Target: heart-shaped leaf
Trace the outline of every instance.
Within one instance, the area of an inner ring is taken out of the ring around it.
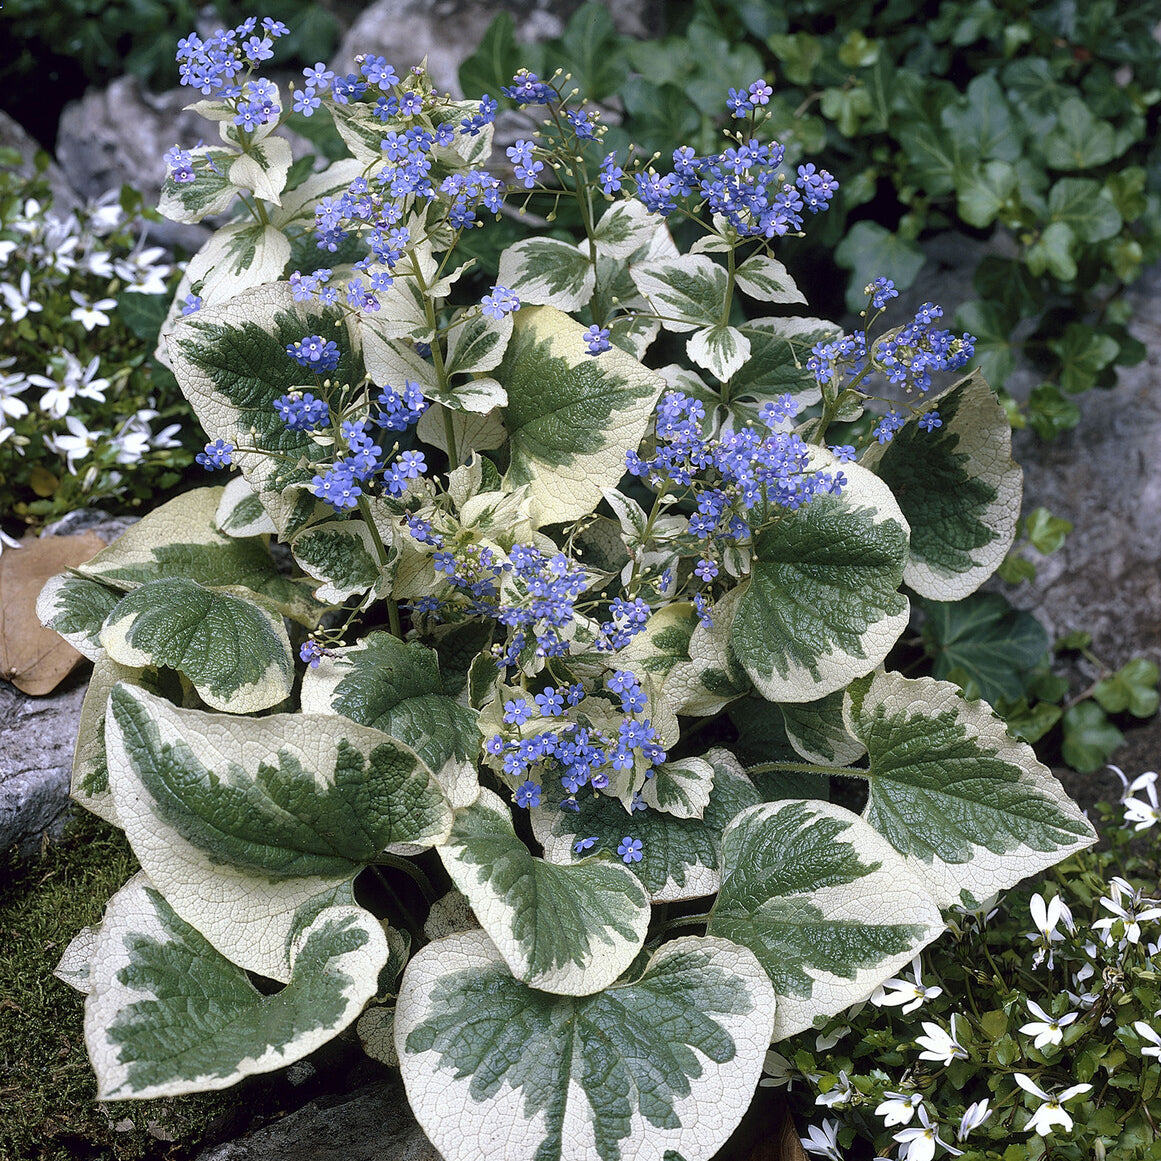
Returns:
[[[97,1077],[99,1099],[150,1098],[225,1088],[247,1076],[279,1069],[311,1053],[351,1024],[375,991],[379,974],[389,953],[381,922],[352,902],[306,909],[294,919],[283,955],[282,975],[289,983],[275,995],[264,995],[249,980],[244,970],[224,957],[171,909],[162,895],[141,872],[110,900],[92,951],[85,1016],[85,1039]]]
[[[283,947],[295,909],[316,895],[350,879],[386,847],[430,846],[447,838],[453,813],[433,776],[412,751],[381,733],[332,716],[289,714],[252,719],[179,709],[143,690],[121,684],[112,691],[106,729],[108,775],[117,815],[140,863],[179,914],[233,962],[273,978],[284,979]]]
[[[438,852],[454,883],[471,902],[473,910],[515,976],[534,987],[559,994],[586,995],[608,986],[626,969],[641,948],[650,916],[648,899],[633,876],[622,867],[601,859],[588,859],[576,866],[559,866],[533,856],[512,828],[511,812],[497,795],[484,789],[474,804],[458,812],[449,840]]]
[[[514,979],[484,933],[468,931],[426,946],[407,966],[396,1012],[396,1041],[405,1088],[417,1119],[447,1161],[482,1161],[502,1155],[508,1161],[612,1161],[631,1156],[637,1161],[710,1158],[725,1142],[750,1102],[769,1040],[774,1008],[770,983],[750,951],[723,940],[687,937],[663,945],[638,979],[587,997],[573,998],[537,991]]]
[[[1027,744],[1010,737],[1003,723],[983,701],[966,702],[955,685],[929,678],[907,679],[896,673],[878,673],[855,684],[848,692],[845,709],[849,730],[868,747],[869,800],[863,817],[903,855],[941,907],[956,902],[972,908],[992,894],[1046,868],[1096,840],[1092,826]]]
[[[908,600],[898,591],[907,557],[907,524],[888,486],[865,469],[849,464],[843,468],[850,481],[839,496],[822,493],[797,510],[789,511],[756,538],[751,579],[740,598],[729,639],[751,680],[764,697],[773,702],[810,702],[831,693],[879,665],[905,628],[908,617]]]
[[[750,947],[773,982],[778,1005],[774,1036],[778,1040],[810,1026],[816,1017],[834,1014],[863,999],[944,929],[941,917],[922,880],[888,844],[856,815],[834,804],[815,801],[788,801],[762,804],[746,809],[733,820],[722,839],[723,879],[706,932]]]

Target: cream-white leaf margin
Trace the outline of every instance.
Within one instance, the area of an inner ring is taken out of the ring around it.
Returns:
[[[151,1098],[225,1088],[250,1075],[272,1071],[300,1059],[325,1044],[355,1020],[376,989],[379,972],[388,957],[387,940],[380,922],[360,906],[325,906],[311,922],[293,932],[293,942],[284,950],[281,977],[290,982],[279,996],[262,996],[235,965],[214,954],[175,914],[141,871],[110,900],[92,948],[85,1013],[85,1039],[98,1081],[98,1099]],[[181,1033],[183,1020],[194,1028],[189,1074],[182,1075],[182,1053],[168,1045],[158,1060],[163,1031],[168,1023]],[[328,981],[339,1011],[328,1019],[310,1023],[310,991],[320,988],[320,976]],[[163,979],[158,980],[142,962],[142,953],[164,957],[178,951]],[[277,1038],[278,1020],[252,1019],[262,1008],[275,1011],[293,1034],[289,1041]],[[238,1021],[250,1017],[255,1026],[241,1030],[252,1035],[256,1055],[247,1055],[245,1039],[238,1043]],[[302,954],[312,978],[304,989],[295,977],[296,961]],[[132,1024],[139,1020],[143,1043],[139,1058],[132,1059]],[[327,947],[310,947],[313,942],[336,936],[339,950],[327,956]],[[195,979],[181,971],[182,960],[192,956],[199,963]],[[228,989],[229,1000],[208,993],[206,983]],[[150,1072],[167,1078],[143,1081]],[[356,930],[362,940],[350,939]]]
[[[749,1106],[769,1041],[776,1002],[768,980],[751,951],[725,940],[687,936],[665,943],[652,957],[642,977],[709,970],[730,978],[750,997],[747,1013],[701,1009],[731,1036],[736,1047],[731,1059],[719,1064],[680,1042],[681,1028],[675,1029],[675,1046],[698,1072],[684,1093],[673,1093],[674,1126],[651,1123],[639,1110],[640,1093],[633,1086],[625,1093],[601,1093],[601,1098],[628,1100],[623,1121],[599,1127],[606,1140],[615,1133],[619,1140],[602,1148],[596,1136],[598,1113],[586,1093],[586,1084],[601,1084],[604,1064],[616,1059],[614,1047],[584,1057],[584,1007],[605,997],[559,997],[543,1023],[532,1017],[532,1028],[548,1050],[557,1047],[555,1038],[566,1034],[577,1041],[564,1094],[542,1088],[548,1079],[537,1073],[537,1059],[519,1059],[530,1048],[518,1040],[494,1045],[495,1063],[512,1065],[506,1079],[489,1081],[443,1062],[439,1045],[420,1053],[406,1049],[409,1034],[446,1004],[445,990],[480,974],[505,971],[500,955],[484,933],[470,930],[427,945],[408,963],[396,1008],[395,1034],[403,1081],[413,1113],[446,1161],[608,1161],[631,1157],[633,1161],[671,1161],[674,1156],[703,1161],[717,1154]],[[616,1004],[620,990],[635,988],[629,983],[615,986],[607,994]],[[558,1110],[553,1124],[544,1106],[551,1101]],[[626,1021],[639,1018],[626,999]],[[550,1149],[549,1136],[562,1142],[558,1150]],[[526,1081],[528,1088],[512,1086],[512,1078]],[[540,1091],[540,1101],[529,1101],[529,1093]]]
[[[477,917],[515,977],[540,990],[565,995],[587,995],[604,989],[620,976],[641,949],[651,914],[648,899],[636,878],[622,865],[597,858],[561,866],[533,856],[512,829],[511,811],[495,793],[482,787],[474,804],[457,813],[457,826],[438,852],[456,887],[468,898]],[[482,865],[472,845],[483,841],[496,853],[495,864]],[[574,936],[587,937],[587,948],[579,964],[568,956],[577,949]],[[469,830],[457,831],[469,821]]]
[[[161,817],[133,759],[114,714],[106,719],[106,750],[114,808],[138,861],[178,915],[204,936],[223,956],[246,969],[285,983],[289,977],[285,949],[298,907],[351,878],[347,875],[279,878],[214,861]],[[150,709],[163,745],[182,742],[194,749],[202,763],[228,777],[229,760],[245,748],[251,750],[257,763],[280,747],[320,758],[307,767],[330,770],[334,766],[334,720],[341,720],[345,737],[365,752],[387,736],[343,719],[323,720],[311,714],[279,715],[256,720],[179,709],[136,688],[130,692]],[[425,837],[432,845],[445,839],[453,817],[448,809],[445,829]]]
[[[848,689],[842,711],[849,732],[869,745],[871,791],[863,817],[895,845],[941,907],[955,903],[972,906],[1092,844],[1097,836],[1091,824],[1026,742],[1012,737],[1005,724],[982,699],[969,703],[954,683],[879,671]],[[1034,827],[1038,815],[1043,827],[1040,849],[1018,838],[1017,827]],[[968,837],[968,824],[1009,849],[998,852]],[[950,834],[959,848],[956,859],[940,857],[941,833]],[[912,759],[908,739],[921,736],[926,745]]]

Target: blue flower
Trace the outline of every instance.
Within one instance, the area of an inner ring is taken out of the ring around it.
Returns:
[[[303,68],[302,74],[306,81],[307,86],[316,91],[326,90],[335,77],[335,73],[327,68],[323,62],[317,62],[313,67]]]
[[[930,411],[923,414],[918,421],[918,426],[926,432],[930,432],[942,426],[942,420],[937,411]]]
[[[185,296],[181,312],[183,317],[200,310],[203,304],[201,296],[194,294],[189,294]]]
[[[520,306],[520,300],[513,292],[500,285],[493,285],[491,294],[485,295],[481,301],[482,312],[489,317],[498,320],[506,314],[516,311]]]
[[[301,645],[299,652],[300,660],[307,664],[312,668],[317,668],[321,659],[325,652],[321,644],[313,639],[309,639]]]
[[[338,365],[340,354],[338,346],[333,340],[325,340],[319,335],[305,337],[287,346],[286,351],[289,357],[301,366],[309,368],[317,373],[326,373],[334,370]]]
[[[503,719],[508,724],[523,725],[531,718],[532,712],[528,702],[524,698],[505,701]]]
[[[195,457],[195,461],[209,471],[231,465],[234,446],[220,438],[211,443],[206,443],[203,453],[198,453]]]
[[[587,345],[588,353],[594,356],[609,350],[611,345],[609,341],[610,331],[608,327],[603,328],[593,323],[586,331],[583,337]]]
[[[626,864],[643,861],[643,844],[641,840],[625,836],[617,847],[617,852]]]
[[[562,694],[552,686],[548,686],[540,693],[536,694],[534,699],[540,711],[541,716],[546,717],[560,716],[563,712],[563,705],[564,699]]]
[[[525,780],[517,789],[515,793],[515,800],[517,805],[526,809],[530,809],[540,805],[542,791],[539,784],[530,780]]]
[[[573,848],[575,852],[579,854],[583,851],[589,849],[599,841],[599,836],[589,836],[591,837],[581,838],[575,843]]]

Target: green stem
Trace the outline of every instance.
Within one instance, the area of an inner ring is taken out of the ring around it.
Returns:
[[[767,762],[747,769],[747,775],[770,773],[811,773],[825,775],[838,775],[861,778],[867,777],[868,771],[850,767],[835,767],[793,762]]]
[[[683,927],[707,925],[710,918],[710,911],[686,916],[680,916],[668,919],[659,926],[657,933],[660,937],[671,929]]]
[[[381,571],[386,572],[389,562],[389,557],[373,515],[369,500],[366,495],[359,495],[357,503],[365,523],[371,534]],[[397,602],[389,595],[386,599],[390,630],[393,635],[402,641],[403,635]]]
[[[411,860],[384,852],[375,859],[376,866],[389,866],[402,871],[410,876],[419,888],[428,904],[434,903],[439,896],[428,876]]]

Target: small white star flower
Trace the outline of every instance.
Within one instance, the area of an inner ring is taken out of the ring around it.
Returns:
[[[848,1102],[855,1093],[846,1071],[840,1071],[838,1083],[827,1092],[819,1094],[816,1098],[816,1104],[828,1107],[842,1106]]]
[[[1016,1073],[1013,1078],[1027,1092],[1044,1102],[1034,1113],[1025,1126],[1026,1130],[1045,1136],[1052,1132],[1054,1125],[1059,1125],[1067,1132],[1073,1128],[1073,1119],[1062,1107],[1064,1103],[1078,1095],[1091,1090],[1092,1084],[1081,1084],[1069,1087],[1057,1095],[1050,1094],[1042,1089],[1024,1074]]]
[[[957,1139],[963,1141],[976,1128],[985,1122],[991,1116],[992,1111],[989,1107],[989,1100],[985,1099],[967,1106],[963,1114],[957,1132]]]
[[[1059,1045],[1063,1038],[1063,1029],[1078,1018],[1078,1013],[1070,1012],[1060,1017],[1053,1017],[1032,1000],[1027,1000],[1027,1008],[1038,1020],[1027,1023],[1018,1030],[1022,1033],[1034,1036],[1034,1047],[1041,1049],[1050,1044]]]
[[[926,986],[921,979],[921,964],[920,957],[916,956],[911,963],[913,979],[892,978],[885,981],[874,990],[869,1001],[879,1007],[890,1007],[901,1006],[901,1012],[907,1014],[916,1011],[925,1001],[941,995],[943,990],[940,986]]]
[[[900,1161],[932,1161],[938,1144],[954,1156],[962,1155],[962,1151],[942,1140],[938,1135],[939,1124],[931,1121],[924,1106],[918,1109],[921,1126],[904,1129],[894,1135],[894,1140],[905,1146],[900,1153]]]
[[[939,1025],[933,1022],[923,1021],[922,1026],[927,1035],[916,1038],[916,1043],[925,1049],[920,1054],[920,1058],[939,1061],[948,1066],[956,1059],[967,1059],[969,1055],[967,1051],[959,1042],[956,1027],[957,1015],[953,1014],[951,1018],[951,1029],[950,1034]]]
[[[883,1097],[887,1098],[877,1106],[874,1111],[876,1116],[882,1117],[886,1126],[890,1127],[909,1124],[914,1116],[915,1111],[922,1103],[922,1095],[918,1093],[906,1094],[891,1092],[885,1092]]]
[[[843,1161],[842,1155],[839,1151],[837,1137],[839,1126],[839,1121],[827,1119],[823,1121],[822,1126],[809,1126],[808,1136],[800,1138],[803,1148],[807,1151],[829,1159],[829,1161]]]

